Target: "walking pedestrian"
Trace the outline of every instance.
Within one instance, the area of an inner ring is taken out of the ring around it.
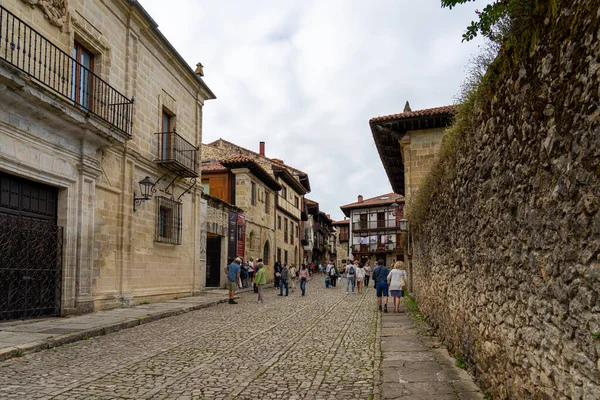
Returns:
[[[262,304],[264,300],[263,288],[266,283],[266,273],[263,262],[257,262],[256,267],[257,269],[254,283],[257,287],[258,297],[257,303]]]
[[[278,261],[276,261],[274,265],[274,287],[277,288],[279,287],[281,275],[282,267],[280,262]]]
[[[289,277],[289,270],[287,266],[288,265],[284,263],[281,271],[280,284],[280,292],[279,296],[283,296],[283,288],[285,287],[286,291],[285,296],[288,296],[289,292],[289,287],[288,283]]]
[[[379,311],[382,311],[382,299],[383,301],[383,312],[387,313],[388,294],[388,290],[387,277],[389,273],[388,267],[384,266],[384,262],[381,258],[379,261],[378,259],[378,265],[374,269],[372,275],[376,292],[379,307]]]
[[[251,257],[248,263],[248,270],[249,284],[254,284],[255,269],[254,262],[253,258]]]
[[[357,289],[359,294],[362,294],[364,285],[365,271],[364,265],[361,263],[359,263],[358,267],[356,270],[356,277]]]
[[[345,267],[346,279],[346,295],[350,294],[349,293],[349,286],[351,285],[353,295],[355,292],[355,277],[356,269],[358,265],[358,261],[355,261],[355,264],[350,263]]]
[[[228,279],[227,283],[227,287],[229,291],[229,304],[236,304],[238,303],[234,300],[236,287],[239,279],[240,279],[240,273],[241,269],[240,265],[242,261],[238,256],[233,262],[228,265],[225,269]]]
[[[294,293],[296,285],[297,277],[298,272],[295,266],[295,264],[292,264],[291,268],[289,270],[289,279],[292,293],[293,291]]]
[[[306,286],[309,275],[309,273],[305,265],[303,264],[301,269],[299,273],[300,282],[300,286],[302,294],[302,296],[305,296],[306,290]]]
[[[330,284],[332,287],[336,287],[337,276],[337,272],[335,267],[331,265],[328,267],[330,267],[329,272]]]
[[[407,274],[404,268],[404,263],[401,261],[397,261],[394,265],[392,269],[387,276],[387,282],[389,286],[390,293],[393,298],[394,306],[394,311],[399,314],[399,307],[401,299],[404,295],[404,290],[406,289],[407,281]]]
[[[369,285],[370,278],[371,274],[371,268],[369,263],[368,260],[365,264],[364,268],[365,272],[365,287],[368,287]]]

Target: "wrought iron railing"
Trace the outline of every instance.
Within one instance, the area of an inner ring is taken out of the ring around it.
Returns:
[[[198,147],[194,146],[174,131],[172,132],[167,132],[155,133],[158,137],[158,157],[156,162],[177,173],[183,177],[198,177]]]
[[[0,320],[6,320],[44,316],[59,315],[61,304],[63,228],[49,221],[6,214],[0,214]]]
[[[352,245],[352,249],[353,253],[367,253],[380,252],[397,251],[403,249],[401,245],[394,242],[390,243],[382,243],[360,244],[356,244]]]
[[[395,218],[390,218],[390,219],[371,221],[365,221],[353,222],[352,227],[353,231],[364,230],[384,229],[395,228],[400,228],[400,222]]]
[[[156,196],[157,208],[156,230],[155,241],[157,242],[168,243],[177,245],[181,245],[182,241],[182,203],[162,196]]]
[[[0,6],[0,58],[17,68],[44,86],[68,100],[68,102],[83,111],[103,120],[129,138],[131,134],[133,99],[129,99],[115,89],[75,59],[55,45],[4,7]]]

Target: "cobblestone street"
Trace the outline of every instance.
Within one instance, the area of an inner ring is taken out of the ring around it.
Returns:
[[[255,399],[259,398],[296,399],[370,399],[373,394],[375,378],[376,331],[377,325],[376,299],[372,287],[363,295],[345,295],[343,288],[325,289],[318,277],[307,284],[307,297],[301,297],[298,289],[287,297],[277,297],[278,291],[266,290],[266,303],[258,306],[255,294],[245,293],[240,296],[238,305],[222,304],[110,334],[5,361],[0,364],[0,398],[105,399],[119,398],[140,399]]]

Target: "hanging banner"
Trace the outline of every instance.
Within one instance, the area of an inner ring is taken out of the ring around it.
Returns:
[[[237,217],[237,256],[245,260],[245,253],[246,223],[244,215],[238,214]]]
[[[228,263],[237,256],[236,252],[237,248],[237,213],[233,211],[229,211],[228,220]]]

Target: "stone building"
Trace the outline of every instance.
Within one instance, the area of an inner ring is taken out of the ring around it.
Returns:
[[[404,208],[404,197],[394,192],[364,200],[362,195],[357,196],[359,201],[339,207],[349,219],[349,248],[352,255],[351,259],[369,263],[374,266],[378,259],[383,259],[387,265],[392,265],[396,261],[404,261],[406,250],[406,233],[402,233],[398,211]]]
[[[305,200],[308,219],[304,225],[306,234],[312,233],[312,241],[311,254],[307,255],[309,262],[313,262],[317,265],[326,263],[334,259],[333,254],[338,252],[336,248],[334,251],[334,241],[331,236],[335,232],[332,224],[333,222],[328,214],[320,210],[319,203],[307,198]]]
[[[408,205],[417,190],[422,179],[426,176],[438,155],[445,128],[451,124],[453,116],[456,112],[456,106],[448,106],[412,111],[407,101],[403,113],[377,117],[370,120],[370,126],[377,149],[394,192],[404,196]]]
[[[275,231],[275,240],[269,243],[269,255],[270,262],[278,261],[298,265],[302,262],[301,255],[302,245],[300,241],[300,225],[303,218],[303,196],[310,191],[310,184],[307,174],[286,164],[282,160],[265,157],[265,142],[260,142],[260,152],[257,153],[227,141],[220,139],[214,142],[203,145],[203,159],[209,159],[226,160],[237,155],[247,157],[268,173],[281,188],[273,200],[272,206],[274,210],[272,225]]]
[[[226,277],[221,272],[228,261],[236,256],[240,256],[245,260],[262,258],[268,271],[267,278],[273,278],[272,269],[274,262],[273,250],[275,243],[274,217],[275,213],[274,203],[278,192],[283,188],[268,172],[248,156],[238,155],[220,161],[209,159],[202,162],[202,182],[204,194],[219,199],[226,204],[232,204],[238,207],[243,207],[244,212],[228,209],[228,231],[217,232],[210,225],[206,225],[207,235],[206,247],[207,259],[207,286],[220,286],[225,283]]]
[[[336,243],[337,251],[337,264],[338,268],[347,265],[348,261],[352,259],[349,247],[349,230],[350,220],[346,218],[343,220],[333,222],[333,226],[337,232],[337,239]]]
[[[79,313],[131,304],[138,301],[167,298],[193,293],[201,288],[200,263],[200,187],[194,184],[199,175],[198,154],[202,133],[202,108],[205,101],[216,97],[203,81],[201,65],[194,72],[159,31],[156,24],[137,1],[115,0],[88,2],[81,0],[42,2],[23,0],[6,0],[0,7],[0,23],[4,34],[0,43],[0,230],[0,319]]]

